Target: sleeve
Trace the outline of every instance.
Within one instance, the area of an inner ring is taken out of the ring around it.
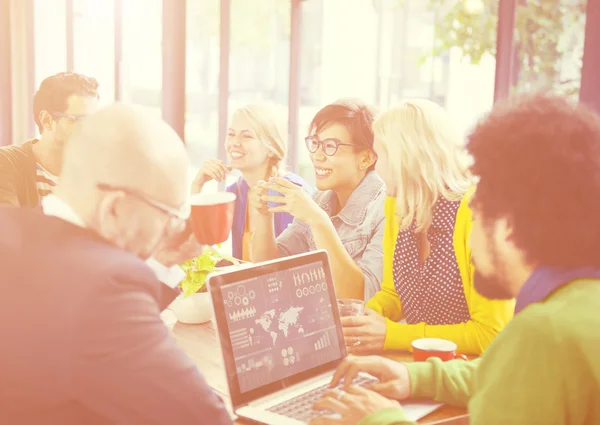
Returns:
[[[417,425],[415,422],[407,420],[402,409],[394,408],[387,408],[374,413],[369,415],[361,420],[357,425]]]
[[[444,362],[437,358],[431,358],[424,362],[407,363],[411,385],[411,394],[413,398],[420,399],[432,399],[438,402],[460,407],[466,407],[473,393],[474,377],[478,370],[482,359],[478,358],[470,361],[459,359],[447,362]]]
[[[277,237],[276,242],[280,256],[283,257],[308,252],[310,247],[308,242],[307,235],[310,231],[309,227],[295,218],[292,223]]]
[[[519,327],[512,327],[509,334],[505,333],[500,344],[494,346],[494,350],[487,353],[477,374],[476,389],[469,403],[470,423],[474,425],[499,425],[523,423],[529,425],[556,425],[568,423],[585,423],[586,399],[582,394],[583,388],[582,384],[590,379],[588,371],[582,368],[577,360],[578,354],[574,352],[568,341],[556,331],[552,315],[536,311],[528,311],[527,321],[520,321]],[[571,415],[580,413],[581,421],[573,420]]]
[[[292,224],[294,217],[290,214],[286,212],[282,212],[284,213],[276,213],[276,220],[275,237],[277,238],[278,237]]]
[[[378,207],[377,215],[375,215],[374,232],[360,259],[356,262],[362,271],[364,279],[364,299],[367,300],[375,295],[381,287],[381,283],[383,271],[383,266],[384,254],[382,244],[385,231],[385,218]]]
[[[465,290],[465,295],[470,314],[470,320],[464,323],[451,325],[427,325],[423,323],[408,325],[387,320],[388,330],[386,334],[385,349],[406,350],[411,348],[411,342],[416,339],[423,338],[439,338],[451,340],[457,344],[459,353],[480,355],[511,319],[514,311],[514,300],[490,300],[479,294],[474,287],[474,267],[471,260],[471,253],[469,245],[470,234],[472,225],[471,212],[468,206],[468,195],[464,200],[459,210],[456,227],[455,242],[455,252]]]
[[[398,323],[388,319],[385,346],[385,350],[410,350],[412,341],[421,338],[439,338],[451,340],[458,345],[457,349],[460,353],[480,355],[496,336],[508,321],[511,314],[513,302],[509,301],[492,301],[476,294],[469,304],[471,319],[465,323],[450,325],[428,325],[424,323],[412,324]]]
[[[18,175],[12,163],[8,161],[4,153],[0,152],[0,205],[20,206],[18,195]]]
[[[84,406],[99,413],[111,423],[160,424],[170,423],[179,424],[231,425],[232,421],[222,401],[206,383],[194,364],[178,346],[161,320],[157,299],[161,284],[157,281],[143,283],[119,276],[108,279],[92,291],[88,307],[81,316],[77,342],[80,351],[74,361],[74,397]]]
[[[472,361],[456,360],[448,362],[444,362],[436,358],[431,358],[425,362],[411,363],[406,364],[409,371],[411,386],[411,398],[416,399],[431,399],[442,403],[460,407],[466,407],[473,393],[474,376],[478,371],[481,358]],[[361,421],[358,425],[412,425],[415,423],[405,419],[405,416],[401,409],[385,409],[368,416]],[[513,417],[513,421],[497,422],[506,424],[519,422]],[[504,387],[505,393],[512,394]]]
[[[366,306],[384,316],[395,322],[399,321],[402,317],[402,308],[399,296],[395,289],[393,274],[393,262],[394,250],[399,228],[398,220],[395,215],[395,203],[396,199],[393,197],[387,197],[385,203],[385,220],[383,238],[383,275],[381,285],[381,289],[367,302]]]

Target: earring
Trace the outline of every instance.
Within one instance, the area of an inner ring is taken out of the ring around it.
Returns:
[[[358,168],[362,171],[363,171],[367,168],[365,166],[361,166]]]

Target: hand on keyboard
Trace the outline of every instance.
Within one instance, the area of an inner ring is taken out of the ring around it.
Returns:
[[[309,425],[336,425],[340,423],[347,424],[358,424],[362,419],[371,414],[384,409],[393,408],[401,409],[400,403],[394,400],[390,400],[377,393],[355,385],[351,385],[345,390],[341,390],[337,389],[326,392],[322,398],[313,406],[316,410],[325,409],[331,412],[337,413],[339,416],[335,419],[322,416],[310,420]]]

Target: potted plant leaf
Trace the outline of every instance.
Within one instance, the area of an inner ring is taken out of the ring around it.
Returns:
[[[212,307],[209,295],[206,286],[206,279],[209,274],[214,271],[220,261],[225,260],[230,262],[235,266],[239,265],[239,261],[232,257],[223,254],[210,246],[204,250],[203,254],[180,265],[186,276],[180,284],[182,294],[171,304],[170,309],[175,315],[178,321],[189,324],[195,324],[207,322],[212,318]]]

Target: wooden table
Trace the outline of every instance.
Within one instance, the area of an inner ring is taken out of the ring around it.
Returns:
[[[229,396],[226,378],[220,348],[213,322],[197,325],[187,325],[177,322],[172,329],[173,334],[180,346],[196,364],[208,383],[225,401],[229,403]],[[419,423],[425,424],[464,425],[468,424],[467,409],[444,406],[422,419]],[[411,361],[411,355],[407,353],[393,355],[401,361]],[[235,423],[241,425],[249,423],[238,419]]]

